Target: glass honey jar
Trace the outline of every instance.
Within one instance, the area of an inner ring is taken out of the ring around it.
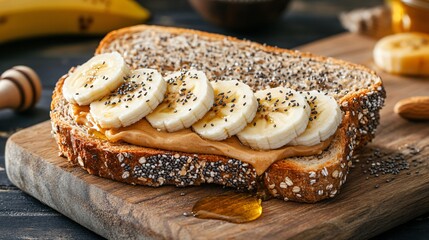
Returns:
[[[429,33],[429,0],[390,0],[389,3],[391,7],[392,11],[392,29],[395,33],[404,32],[422,32]]]

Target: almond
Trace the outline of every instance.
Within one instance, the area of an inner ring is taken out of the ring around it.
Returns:
[[[394,108],[395,113],[399,114],[401,117],[412,120],[429,120],[429,96],[415,96],[417,97],[412,97],[400,100],[401,101],[397,102]]]

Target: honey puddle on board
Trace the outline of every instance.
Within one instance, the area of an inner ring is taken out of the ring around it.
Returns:
[[[234,223],[243,223],[252,221],[260,217],[262,213],[262,200],[253,195],[246,193],[227,192],[223,194],[213,196],[209,196],[201,199],[195,204],[192,210],[195,217],[205,219],[215,219],[227,221]]]

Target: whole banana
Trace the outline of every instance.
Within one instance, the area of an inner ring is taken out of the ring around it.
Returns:
[[[112,30],[127,26],[138,24],[147,20],[150,16],[149,12],[134,1],[130,0],[29,0],[20,0],[8,1],[0,0],[0,43],[6,42],[18,39],[50,35],[77,34],[93,35],[106,33]]]

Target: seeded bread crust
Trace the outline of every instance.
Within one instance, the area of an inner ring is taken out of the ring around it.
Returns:
[[[133,40],[133,35],[148,31],[155,36],[161,32],[179,35],[183,34],[204,37],[198,41],[228,41],[246,44],[260,51],[276,54],[280,53],[302,58],[312,61],[328,62],[346,69],[351,69],[364,72],[375,79],[367,88],[350,89],[345,95],[338,94],[336,98],[344,113],[344,119],[330,146],[322,154],[309,157],[296,157],[278,161],[267,170],[261,179],[270,194],[281,199],[302,202],[316,202],[336,195],[346,180],[351,157],[354,151],[368,142],[373,138],[379,119],[379,111],[383,104],[385,96],[385,92],[380,79],[375,73],[361,66],[333,59],[314,56],[310,54],[291,51],[262,45],[219,35],[184,29],[147,26],[137,26],[112,32],[106,36],[97,49],[96,53],[108,52],[116,49],[111,49],[109,44],[113,44],[120,50],[121,46],[116,46],[115,39],[122,38]],[[257,178],[255,170],[252,166],[235,159],[231,159],[221,156],[185,153],[140,147],[124,143],[112,143],[87,134],[88,129],[77,124],[68,113],[70,105],[62,96],[62,85],[66,75],[58,81],[54,92],[51,107],[51,118],[53,134],[58,144],[60,151],[72,164],[80,166],[91,174],[127,183],[145,185],[154,187],[169,184],[180,186],[199,185],[203,183],[214,183],[236,188],[240,190],[255,190],[257,183]],[[129,65],[134,68],[142,66],[136,64],[136,60],[123,49],[122,53]],[[305,88],[295,88],[299,90],[310,90]],[[184,63],[182,67],[187,67],[189,63]],[[165,70],[161,66],[158,70]],[[252,87],[259,88],[248,83]],[[176,65],[172,70],[176,70]],[[359,81],[354,79],[349,81]]]
[[[264,174],[264,182],[266,187],[271,195],[286,201],[306,202],[313,203],[327,198],[331,198],[337,195],[341,187],[345,183],[349,169],[349,159],[351,159],[352,150],[350,147],[350,140],[347,136],[346,130],[350,117],[346,115],[341,126],[329,148],[319,155],[304,157],[294,157],[275,162]]]

